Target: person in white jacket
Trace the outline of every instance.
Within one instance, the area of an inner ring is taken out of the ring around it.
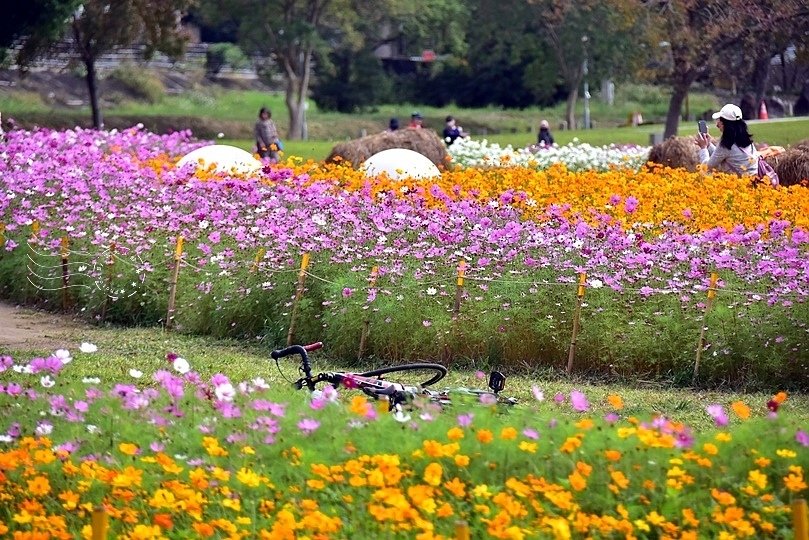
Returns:
[[[758,174],[758,156],[746,123],[742,118],[742,111],[738,106],[731,104],[726,104],[720,111],[712,115],[721,134],[718,146],[713,145],[709,133],[698,133],[695,137],[696,143],[699,147],[698,157],[700,163],[706,164],[709,171],[716,170],[741,176],[753,176]]]

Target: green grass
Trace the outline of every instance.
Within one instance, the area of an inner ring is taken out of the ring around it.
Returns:
[[[82,362],[74,362],[59,378],[80,381],[84,377],[98,377],[104,380],[121,380],[129,378],[129,369],[139,369],[147,379],[157,370],[171,368],[165,356],[172,352],[187,359],[204,378],[222,372],[234,381],[246,381],[260,376],[272,385],[289,388],[288,397],[294,396],[289,382],[298,378],[297,362],[290,359],[282,360],[280,372],[269,356],[271,347],[263,343],[216,339],[168,332],[160,328],[138,328],[98,327],[89,325],[83,329],[65,331],[51,337],[75,350],[80,342],[87,341],[98,345],[98,352],[90,355],[82,354]],[[563,365],[556,371],[508,373],[505,395],[517,397],[523,402],[533,401],[532,386],[539,386],[549,401],[558,393],[568,394],[574,389],[584,392],[591,402],[603,403],[609,394],[619,394],[627,404],[625,414],[643,416],[658,414],[695,426],[709,427],[712,422],[705,412],[705,406],[716,403],[728,404],[740,399],[751,405],[764,403],[772,397],[768,394],[667,387],[661,383],[638,380],[597,380],[565,376]],[[476,378],[474,367],[451,368],[448,375],[436,388],[460,386],[485,389],[485,379]],[[348,369],[331,359],[327,343],[324,349],[311,353],[314,372]],[[809,395],[790,395],[784,406],[804,422],[809,421]],[[44,347],[31,350],[14,350],[4,352],[19,361],[52,354],[53,350]],[[362,367],[352,366],[351,370],[360,371]],[[368,370],[380,365],[367,365]]]

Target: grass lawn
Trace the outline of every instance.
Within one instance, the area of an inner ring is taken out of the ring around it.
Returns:
[[[98,353],[89,358],[90,362],[74,363],[60,377],[80,380],[84,377],[99,377],[105,380],[119,380],[132,368],[142,371],[147,379],[157,370],[167,368],[166,354],[173,352],[187,359],[202,376],[210,376],[221,371],[234,381],[250,380],[256,377],[264,377],[272,386],[289,388],[287,395],[292,399],[294,391],[289,382],[298,378],[297,362],[291,358],[282,360],[280,372],[268,355],[274,345],[231,340],[219,340],[164,331],[160,328],[136,328],[98,327],[89,325],[83,328],[67,330],[52,337],[74,349],[82,342],[88,341],[98,346]],[[766,403],[772,396],[768,394],[745,394],[729,391],[666,387],[659,383],[640,380],[599,381],[565,376],[563,365],[556,371],[509,373],[504,395],[517,397],[523,402],[533,401],[531,387],[538,386],[550,400],[558,393],[569,394],[571,390],[580,390],[593,402],[603,402],[609,394],[619,394],[626,404],[624,414],[642,416],[659,414],[693,426],[709,427],[713,422],[705,411],[705,406],[716,403],[729,404],[739,399],[751,403]],[[450,367],[449,375],[435,387],[464,387],[486,389],[485,379],[475,377],[476,368],[472,365]],[[323,349],[312,353],[313,372],[347,370],[329,359],[328,342]],[[809,421],[809,395],[791,395],[784,405],[804,421]],[[4,352],[19,361],[52,354],[53,350],[43,348],[34,350],[14,350]],[[381,367],[378,363],[368,363],[367,369]],[[355,365],[352,370],[361,371]]]

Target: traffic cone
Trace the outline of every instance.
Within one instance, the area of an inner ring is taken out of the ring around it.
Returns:
[[[761,120],[768,120],[768,114],[766,104],[764,100],[762,100],[760,105],[759,118]]]

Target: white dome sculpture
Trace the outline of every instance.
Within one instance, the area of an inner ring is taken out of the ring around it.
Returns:
[[[243,149],[228,145],[211,145],[196,149],[183,157],[177,164],[178,169],[189,163],[193,163],[198,167],[208,168],[213,164],[217,165],[214,171],[222,173],[251,173],[261,169],[264,165],[251,154]]]
[[[440,172],[436,165],[425,156],[412,150],[401,148],[393,148],[376,153],[366,160],[361,167],[367,177],[374,177],[384,172],[390,179],[415,178],[433,178],[440,177]]]

